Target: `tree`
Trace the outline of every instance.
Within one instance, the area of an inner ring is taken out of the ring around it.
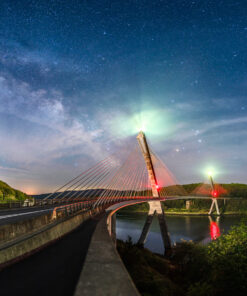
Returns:
[[[189,296],[198,295],[247,295],[247,285],[246,281],[247,275],[247,226],[245,222],[243,222],[238,226],[233,226],[228,234],[223,235],[207,246],[207,261],[209,265],[208,274],[199,281],[191,286],[188,293]]]

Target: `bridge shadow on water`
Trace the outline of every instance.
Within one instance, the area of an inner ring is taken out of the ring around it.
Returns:
[[[30,296],[45,296],[53,295],[66,296],[73,295],[74,290],[82,268],[85,259],[92,235],[98,222],[102,215],[99,215],[86,221],[74,231],[60,239],[54,243],[26,259],[19,262],[2,270],[0,274],[0,295],[3,296],[21,295]]]

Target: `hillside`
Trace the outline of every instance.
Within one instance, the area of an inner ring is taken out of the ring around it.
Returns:
[[[0,203],[2,203],[14,201],[20,201],[24,200],[29,197],[28,195],[20,191],[13,188],[6,183],[0,180]]]
[[[240,197],[247,198],[247,184],[235,183],[232,183],[228,184],[217,184],[219,185],[226,190],[226,193],[225,193],[220,196],[233,197]],[[196,189],[202,185],[202,183],[195,183],[193,184],[188,184],[182,185],[186,192],[191,193],[195,191]]]
[[[231,184],[217,184],[215,185],[220,186],[225,189],[224,194],[220,194],[220,196],[231,197],[240,197],[247,198],[247,184],[233,183],[229,183]],[[192,183],[190,184],[178,185],[174,186],[170,186],[166,187],[166,193],[168,193],[168,195],[187,195],[185,194],[197,195],[195,191],[204,184],[202,183]],[[101,189],[88,189],[84,190],[81,190],[77,191],[77,196],[84,197],[82,196],[86,196],[89,198],[94,196],[98,196],[105,190]],[[38,199],[42,199],[51,194],[52,193],[46,193],[44,194],[40,194],[32,196]],[[152,194],[151,193],[149,189],[149,193],[147,195],[147,191],[142,192],[143,196]],[[60,195],[60,191],[53,194],[54,199],[58,195]],[[71,193],[76,191],[74,191],[72,189]],[[119,190],[118,194],[121,195]],[[163,188],[159,189],[162,191]],[[209,194],[211,193],[207,194],[205,195],[211,195]],[[210,185],[205,185],[208,186]]]
[[[231,197],[232,199],[227,201],[226,204],[223,200],[219,200],[218,203],[221,210],[225,214],[247,214],[247,184],[230,183],[232,184],[216,184],[225,189],[225,193],[219,196],[224,197]],[[196,200],[192,200],[190,207],[190,211],[186,209],[186,204],[185,200],[171,200],[163,204],[164,208],[167,213],[183,214],[188,213],[207,214],[211,204],[211,200],[204,200],[198,199]],[[139,204],[130,206],[122,209],[120,213],[139,212],[147,212],[149,208],[147,203],[142,203],[144,204]],[[195,191],[203,185],[202,183],[198,183],[194,184],[190,184],[180,185],[188,194],[195,195]],[[171,194],[173,193],[175,186],[170,186],[167,191]]]

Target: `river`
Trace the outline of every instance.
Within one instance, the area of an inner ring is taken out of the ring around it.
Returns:
[[[228,231],[232,225],[236,225],[242,218],[238,216],[229,216],[219,217],[218,220],[213,216],[211,222],[209,216],[183,216],[167,215],[166,219],[171,238],[172,244],[179,242],[182,240],[198,242],[205,244],[209,243],[213,239]],[[116,228],[117,239],[127,240],[129,235],[131,237],[133,242],[137,242],[141,233],[146,217],[145,213],[127,213],[117,213]],[[157,217],[155,217],[145,244],[145,247],[156,253],[163,254],[163,245],[158,222]]]

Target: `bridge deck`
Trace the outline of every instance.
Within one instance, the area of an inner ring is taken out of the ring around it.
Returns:
[[[34,217],[43,215],[48,213],[52,211],[55,206],[56,205],[48,205],[50,206],[40,207],[36,207],[20,208],[8,210],[1,210],[0,213],[0,225],[5,225],[10,223],[14,223],[19,221],[23,221]]]
[[[0,280],[1,296],[19,295],[32,296],[54,295],[65,296],[73,295],[74,290],[84,262],[92,235],[98,222],[102,215],[98,215],[97,217],[87,220],[78,228],[55,243],[26,259],[4,269],[1,273]]]
[[[57,205],[58,204],[54,205],[48,205],[41,207],[40,206],[36,207],[24,208],[20,208],[8,210],[0,210],[0,225],[3,225],[16,222],[21,221],[46,214],[52,211]],[[211,199],[211,197],[197,196],[169,196],[167,197],[161,197],[160,199],[156,199],[156,200],[165,201],[185,199]],[[149,200],[143,198],[145,198],[145,197],[140,196],[133,199],[133,203],[136,203],[137,200],[144,202]],[[231,199],[228,197],[219,197],[216,199]],[[152,200],[154,199],[149,199]]]

